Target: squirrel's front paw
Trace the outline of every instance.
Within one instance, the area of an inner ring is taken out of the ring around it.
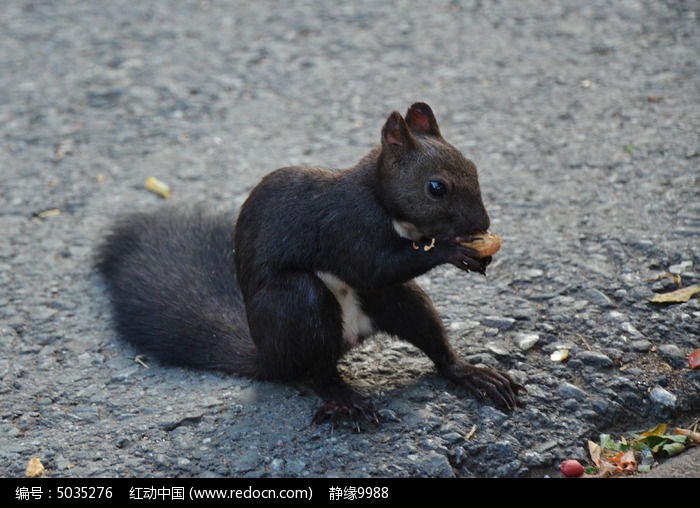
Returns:
[[[465,271],[474,271],[484,274],[486,268],[491,261],[491,256],[484,257],[478,249],[472,246],[466,245],[466,243],[475,237],[459,237],[451,241],[443,239],[430,238],[430,241],[415,241],[411,242],[411,248],[418,253],[425,256],[429,256],[441,260],[440,262],[448,262]]]
[[[466,271],[472,271],[485,274],[486,268],[490,263],[492,259],[492,256],[481,257],[479,252],[473,248],[466,246],[461,242],[462,238],[459,238],[454,241],[456,250],[454,259],[452,263],[459,268]]]
[[[492,369],[473,366],[462,361],[448,369],[444,374],[450,379],[458,383],[480,399],[488,398],[501,409],[514,410],[517,405],[516,393],[520,392],[527,393],[525,387],[514,382],[508,374]]]
[[[458,251],[458,260],[455,264],[460,268],[470,271],[475,271],[484,274],[486,267],[490,264],[492,257],[500,248],[502,240],[498,235],[490,233],[479,233],[463,237],[457,237],[454,241]]]

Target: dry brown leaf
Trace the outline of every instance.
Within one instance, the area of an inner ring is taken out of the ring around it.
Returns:
[[[692,296],[700,292],[700,285],[694,285],[676,290],[669,293],[657,294],[650,301],[653,303],[680,303],[688,301]]]
[[[613,456],[609,457],[604,457],[604,452],[600,445],[589,440],[588,445],[591,460],[598,470],[597,477],[613,477],[632,472],[637,471],[637,463],[633,451],[619,452]]]
[[[677,286],[680,287],[682,286],[682,280],[680,275],[669,272],[661,272],[651,277],[647,280],[651,282],[660,280],[664,278],[668,278],[672,279]]]
[[[589,440],[588,443],[589,453],[591,457],[592,462],[596,467],[600,467],[601,453],[601,446],[596,443]]]
[[[604,478],[619,476],[619,471],[617,467],[609,461],[601,459],[600,461],[600,465],[598,468],[598,476]]]
[[[36,457],[32,457],[29,461],[26,470],[26,476],[30,478],[38,477],[38,476],[42,475],[44,471],[44,467],[40,460]]]
[[[677,434],[686,436],[689,440],[695,442],[696,444],[700,444],[700,432],[696,432],[686,429],[679,428],[675,428],[674,432]]]
[[[49,209],[38,212],[35,215],[36,218],[43,219],[60,215],[62,213],[60,209],[52,208],[53,209]]]
[[[614,459],[615,464],[616,463],[618,467],[618,471],[623,473],[632,472],[636,472],[637,468],[637,462],[633,450],[628,450],[624,452],[620,452]]]

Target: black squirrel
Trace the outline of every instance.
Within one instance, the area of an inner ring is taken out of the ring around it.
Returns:
[[[166,208],[150,213],[134,213],[119,220],[98,249],[96,266],[106,282],[118,334],[149,355],[168,363],[207,369],[218,369],[259,379],[289,380],[307,377],[324,401],[311,421],[316,423],[341,419],[378,421],[374,405],[347,385],[336,368],[340,359],[350,348],[376,332],[385,332],[416,345],[433,361],[440,373],[478,397],[487,396],[504,409],[515,409],[517,390],[525,390],[504,373],[467,364],[450,346],[443,324],[427,295],[413,279],[440,264],[451,263],[463,270],[484,273],[491,258],[480,259],[475,251],[462,245],[474,234],[487,232],[491,223],[482,201],[475,165],[444,139],[429,105],[416,102],[403,117],[397,112],[391,113],[381,131],[381,143],[352,168],[342,171],[305,167],[287,167],[271,172],[253,189],[237,216],[194,209],[182,211]]]

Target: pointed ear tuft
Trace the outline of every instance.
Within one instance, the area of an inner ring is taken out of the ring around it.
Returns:
[[[442,137],[435,117],[430,106],[425,103],[419,102],[412,105],[406,114],[406,121],[409,128],[413,133]]]
[[[399,147],[407,148],[415,146],[415,141],[413,138],[405,121],[398,112],[395,111],[391,113],[382,129],[382,145],[386,147],[396,148]]]

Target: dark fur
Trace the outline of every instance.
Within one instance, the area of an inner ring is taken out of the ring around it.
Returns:
[[[310,375],[318,392],[333,404],[321,410],[357,418],[357,413],[375,415],[374,411],[340,379],[336,365],[347,349],[340,307],[334,295],[316,274],[330,272],[356,290],[363,310],[377,330],[393,334],[421,348],[444,375],[478,395],[487,394],[503,407],[514,407],[516,386],[506,375],[487,369],[478,369],[459,359],[449,344],[442,324],[428,297],[411,279],[442,263],[483,272],[486,263],[455,240],[489,228],[489,220],[481,199],[475,166],[442,138],[433,113],[426,104],[415,104],[403,118],[397,112],[390,115],[382,131],[382,145],[346,171],[294,167],[277,170],[265,177],[243,205],[234,231],[232,217],[166,209],[156,213],[131,215],[119,222],[98,251],[98,268],[108,283],[119,334],[153,356],[172,363],[220,369],[261,378],[290,379]],[[426,191],[427,182],[438,178],[449,189],[445,196],[437,197]],[[397,235],[393,221],[412,224],[412,240]],[[434,238],[433,249],[413,248],[426,246]]]
[[[260,371],[254,361],[255,347],[249,334],[244,307],[233,264],[233,217],[225,214],[213,215],[200,210],[184,212],[166,208],[151,214],[140,213],[127,216],[116,224],[99,249],[97,267],[107,283],[112,300],[114,320],[120,335],[146,353],[167,363],[217,369],[254,376]]]

